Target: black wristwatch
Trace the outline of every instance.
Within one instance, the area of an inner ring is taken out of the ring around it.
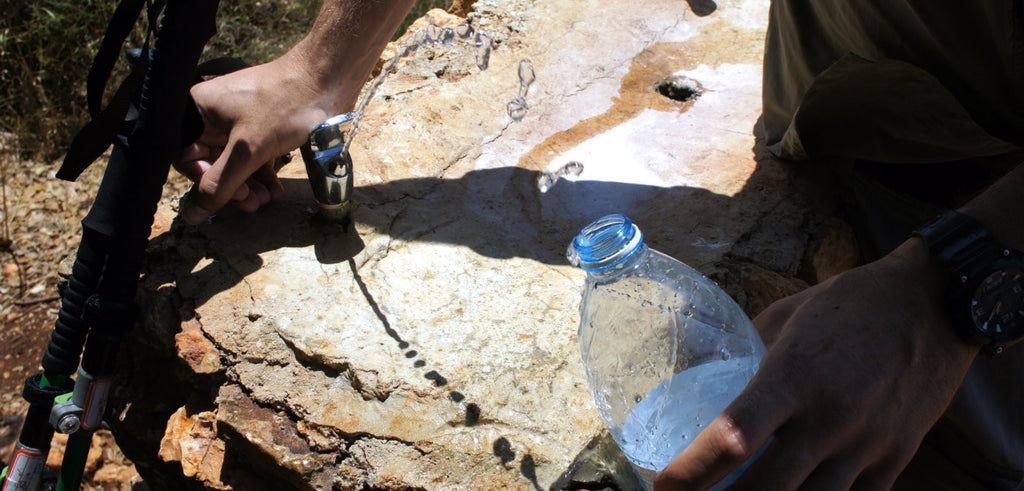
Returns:
[[[954,324],[967,341],[983,345],[983,351],[991,355],[1000,353],[1003,348],[1024,338],[1024,254],[1001,244],[977,219],[951,210],[935,219],[914,233],[924,239],[932,255],[946,266],[952,278],[948,292],[948,305]]]

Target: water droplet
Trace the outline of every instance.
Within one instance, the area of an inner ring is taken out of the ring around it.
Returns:
[[[637,403],[639,403],[642,399],[641,395],[637,394],[635,394],[634,398],[634,402]]]
[[[513,121],[519,122],[524,118],[529,106],[526,101],[526,96],[529,90],[529,87],[535,79],[535,74],[532,63],[529,59],[523,59],[520,63],[518,71],[518,76],[520,84],[520,89],[518,95],[513,98],[508,104],[508,112]]]
[[[428,42],[426,30],[419,30],[414,34],[413,38],[413,42],[418,45],[422,46]]]
[[[448,27],[442,30],[438,39],[438,41],[444,45],[450,45],[454,41],[455,37],[455,32],[452,28]]]
[[[488,40],[488,43],[479,44],[477,49],[476,58],[476,64],[480,70],[486,70],[488,67],[492,47]]]
[[[459,37],[463,39],[468,39],[474,36],[475,32],[474,28],[468,24],[464,23],[457,26],[454,30]]]
[[[354,113],[356,114],[342,152],[347,153],[366,108],[377,90],[382,84],[386,76],[397,68],[398,62],[403,58],[413,55],[421,46],[438,42],[447,45],[452,43],[456,35],[468,41],[471,37],[476,48],[476,64],[480,70],[486,70],[489,64],[490,53],[493,46],[492,38],[485,32],[477,31],[467,24],[461,24],[454,29],[450,28],[441,28],[431,23],[426,29],[422,29],[413,34],[410,39],[396,49],[395,55],[384,67],[379,75],[361,93]],[[509,108],[510,112],[518,108]],[[521,113],[516,111],[516,116]]]
[[[731,359],[731,354],[729,350],[725,348],[722,348],[720,353],[721,353],[722,360],[727,360]]]
[[[571,161],[552,172],[545,172],[540,174],[537,179],[538,187],[542,193],[546,192],[561,178],[570,175],[577,176],[581,174],[583,170],[583,164],[577,161]]]
[[[538,188],[541,193],[546,193],[554,183],[557,180],[551,174],[547,173],[541,173],[537,179],[537,184]]]
[[[512,120],[518,122],[523,120],[528,110],[528,105],[523,97],[516,96],[507,104],[507,110],[509,115]]]
[[[487,45],[489,48],[492,44],[492,40],[490,36],[487,32],[481,31],[477,31],[474,37],[474,44],[479,47]]]
[[[435,25],[431,24],[426,28],[425,32],[426,37],[425,41],[428,43],[432,43],[439,42],[441,37],[442,32],[441,28]]]
[[[522,86],[528,87],[535,81],[535,72],[532,63],[529,59],[523,59],[520,63],[518,73],[519,79]]]
[[[583,172],[584,168],[582,163],[578,161],[570,161],[560,169],[565,172],[563,175],[570,175],[578,176]]]

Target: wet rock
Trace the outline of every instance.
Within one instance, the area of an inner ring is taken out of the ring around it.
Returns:
[[[770,160],[757,144],[763,33],[768,1],[724,0],[695,12],[684,2],[665,0],[638,3],[511,0],[473,2],[470,24],[491,34],[495,45],[486,71],[478,70],[473,46],[421,47],[382,85],[353,142],[356,207],[349,227],[320,220],[301,164],[285,167],[281,174],[287,196],[250,216],[227,209],[199,228],[167,222],[172,213],[160,213],[140,296],[146,321],[132,334],[130,361],[113,407],[124,414],[117,427],[153,486],[225,489],[636,489],[635,479],[598,417],[587,388],[576,339],[582,272],[566,264],[565,246],[583,225],[606,213],[625,212],[643,229],[649,244],[723,281],[729,291],[763,299],[804,287],[795,277],[823,218],[806,211],[827,209],[786,164]],[[531,59],[535,77],[524,97],[530,109],[518,123],[507,114],[507,102],[521,94],[521,60]],[[436,24],[457,25],[465,20],[432,10]],[[145,427],[167,428],[158,447]],[[684,86],[698,88],[688,97],[677,97]],[[776,292],[762,286],[780,282],[788,286]]]

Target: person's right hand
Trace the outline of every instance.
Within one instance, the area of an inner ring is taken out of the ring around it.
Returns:
[[[748,459],[774,435],[764,453],[727,489],[818,490],[888,490],[913,456],[924,437],[949,405],[980,348],[959,339],[945,307],[946,274],[920,239],[911,239],[885,258],[849,271],[774,303],[754,320],[769,348],[755,377],[741,394],[656,478],[655,490],[706,490]]]
[[[311,81],[300,64],[287,54],[277,60],[209,80],[193,86],[191,93],[202,116],[205,128],[198,141],[186,149],[175,164],[176,168],[195,183],[191,191],[181,200],[180,213],[184,220],[193,225],[200,224],[229,202],[249,213],[284,193],[276,174],[275,160],[281,156],[299,147],[317,124],[331,117],[339,104],[333,94],[326,94]],[[345,100],[354,101],[355,92]]]

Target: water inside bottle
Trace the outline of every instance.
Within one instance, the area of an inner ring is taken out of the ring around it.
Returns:
[[[707,427],[743,389],[757,370],[765,348],[752,324],[738,305],[712,281],[684,263],[645,246],[641,230],[622,214],[604,216],[584,228],[570,246],[566,257],[588,273],[580,307],[581,319],[579,331],[581,351],[595,404],[612,435],[634,467],[647,489],[651,489],[656,475],[689,446],[703,428]],[[742,473],[743,466],[711,489],[723,489]]]
[[[733,357],[726,360],[714,360],[687,369],[664,381],[644,396],[628,415],[621,431],[620,447],[630,460],[647,488],[651,490],[655,475],[687,448],[700,431],[722,412],[747,384],[752,364],[756,363],[752,357]],[[738,470],[717,485],[723,487],[732,482],[742,470]]]

